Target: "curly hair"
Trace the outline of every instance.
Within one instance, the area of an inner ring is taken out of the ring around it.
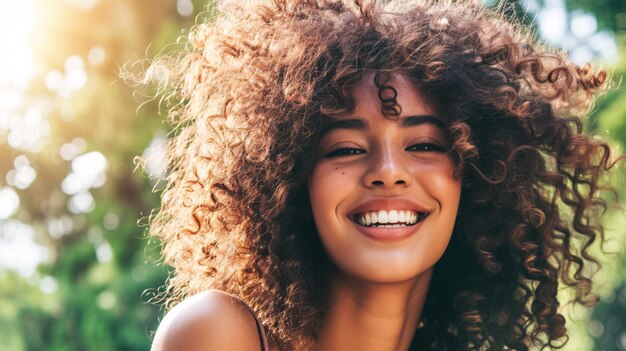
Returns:
[[[160,74],[172,90],[170,116],[176,132],[168,147],[169,173],[160,211],[152,220],[150,233],[162,240],[164,262],[174,268],[166,290],[171,304],[189,295],[214,287],[238,295],[252,307],[268,331],[283,348],[293,348],[303,335],[314,341],[327,305],[327,257],[315,230],[306,185],[313,161],[313,151],[330,117],[355,108],[350,90],[366,72],[382,72],[376,83],[386,119],[399,114],[394,91],[385,86],[385,72],[405,75],[446,120],[452,146],[449,151],[463,185],[460,207],[450,245],[436,266],[423,315],[426,324],[415,334],[411,348],[427,345],[436,350],[481,349],[527,350],[532,346],[558,347],[567,341],[565,319],[559,311],[557,292],[560,282],[574,289],[576,302],[588,305],[595,301],[590,278],[598,261],[589,253],[592,243],[605,240],[599,217],[608,204],[599,195],[608,188],[603,177],[614,164],[608,144],[583,132],[581,119],[593,105],[595,93],[606,88],[607,73],[571,63],[564,53],[546,51],[528,30],[506,18],[502,11],[482,8],[477,1],[390,1],[379,4],[364,0],[260,0],[222,3],[215,20],[194,26],[183,54],[157,58],[146,74]]]

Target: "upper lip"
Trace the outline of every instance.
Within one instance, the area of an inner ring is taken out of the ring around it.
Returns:
[[[362,202],[350,211],[348,215],[352,218],[361,213],[374,211],[387,210],[407,210],[424,213],[430,212],[424,207],[409,199],[403,198],[377,198]]]

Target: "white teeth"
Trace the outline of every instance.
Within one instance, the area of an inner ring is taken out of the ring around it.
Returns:
[[[379,211],[378,214],[378,223],[384,224],[389,222],[389,215],[387,211]]]
[[[405,211],[400,211],[399,214],[398,218],[398,222],[401,222],[406,223],[406,220]]]
[[[397,223],[398,221],[398,212],[396,210],[393,210],[389,211],[389,222],[392,223]]]
[[[420,222],[426,215],[412,211],[406,210],[379,210],[381,211],[376,211],[358,214],[356,221],[360,224],[366,226],[373,226],[389,228],[393,228],[403,226],[416,224],[419,218]]]

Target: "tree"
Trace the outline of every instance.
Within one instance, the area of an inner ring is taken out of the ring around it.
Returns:
[[[161,313],[158,305],[146,303],[157,288],[165,283],[167,269],[158,265],[159,245],[145,237],[145,227],[137,227],[137,220],[150,214],[159,204],[159,195],[152,191],[155,180],[133,171],[135,156],[141,155],[154,138],[169,132],[155,102],[148,102],[139,110],[137,94],[154,95],[148,87],[130,87],[119,79],[120,66],[126,63],[141,64],[141,56],[152,57],[182,35],[181,28],[188,28],[194,23],[189,11],[195,5],[190,1],[150,0],[93,2],[89,1],[57,2],[34,0],[37,14],[32,45],[37,69],[27,89],[19,93],[21,102],[5,112],[11,122],[0,126],[0,173],[7,184],[0,184],[0,189],[8,189],[19,196],[20,210],[10,218],[0,219],[0,239],[9,240],[14,237],[11,227],[33,234],[48,256],[35,272],[25,277],[0,267],[0,338],[9,350],[145,350],[149,348],[151,331],[155,330]],[[195,6],[195,14],[203,9],[198,2]]]

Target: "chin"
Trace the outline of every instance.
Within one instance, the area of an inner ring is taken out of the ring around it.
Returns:
[[[343,262],[334,262],[335,269],[337,270],[338,275],[345,278],[354,279],[365,282],[380,284],[389,284],[402,283],[419,280],[419,279],[432,271],[434,262],[423,262],[408,264],[405,262],[399,262],[392,260],[381,259],[374,264],[367,262]]]

